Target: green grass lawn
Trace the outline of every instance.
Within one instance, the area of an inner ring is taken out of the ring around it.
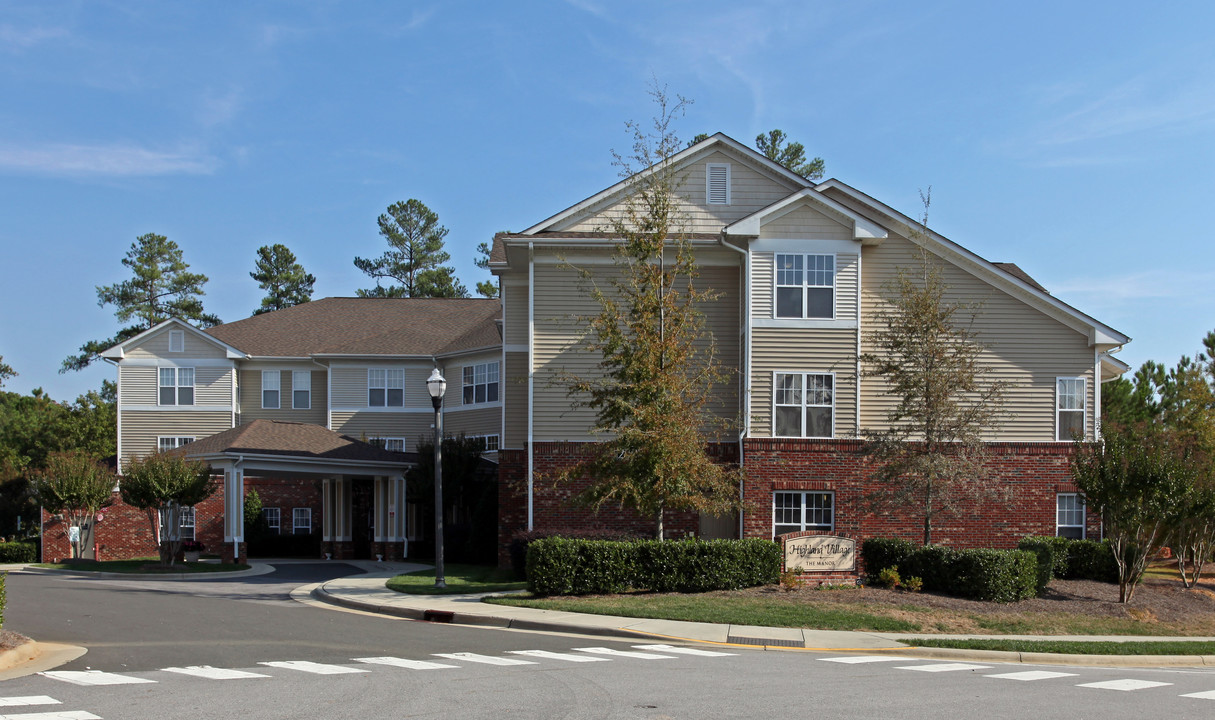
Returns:
[[[1099,655],[1206,655],[1215,654],[1215,642],[1205,641],[1150,641],[1122,642],[1033,640],[976,639],[970,640],[937,638],[929,639],[903,639],[903,642],[921,647],[954,648],[977,650],[996,650],[1001,651]]]
[[[887,632],[916,631],[921,629],[920,624],[845,608],[784,601],[779,595],[772,598],[705,596],[690,594],[659,594],[640,593],[612,596],[542,598],[523,596],[487,598],[485,602],[506,605],[617,616],[778,627],[795,627],[840,630],[863,630]]]
[[[34,564],[33,567],[90,572],[105,572],[139,574],[180,574],[230,572],[248,569],[250,566],[246,564],[236,564],[201,562],[175,563],[171,567],[160,566],[158,557],[145,557],[126,560],[100,561],[84,561]]]
[[[458,564],[446,564],[444,570],[446,589],[434,588],[435,574],[433,568],[395,576],[387,581],[386,586],[395,591],[410,594],[432,595],[501,592],[525,589],[527,582],[515,580],[512,570],[485,566]]]

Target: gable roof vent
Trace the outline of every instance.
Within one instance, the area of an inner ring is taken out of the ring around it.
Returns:
[[[708,163],[706,167],[706,174],[707,184],[706,191],[708,204],[730,204],[730,165],[726,163]]]

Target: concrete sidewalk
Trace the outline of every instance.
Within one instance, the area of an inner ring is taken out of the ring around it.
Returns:
[[[959,636],[812,630],[619,617],[506,606],[480,602],[485,595],[408,595],[385,588],[386,579],[400,573],[430,568],[426,565],[396,563],[394,568],[322,582],[311,589],[311,596],[316,600],[350,609],[424,621],[532,630],[733,645],[767,649],[792,649],[837,652],[887,653],[901,656],[1064,665],[1164,667],[1192,667],[1215,666],[1215,656],[1188,655],[1180,656],[1074,655],[914,647],[915,637],[954,637],[1007,639],[1135,642],[1156,640],[1201,641],[1215,638],[1179,637],[1070,636],[1066,637],[1023,636]]]

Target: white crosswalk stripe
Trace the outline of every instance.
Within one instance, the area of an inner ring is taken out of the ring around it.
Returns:
[[[605,647],[587,647],[583,648],[573,648],[577,651],[614,657],[625,657],[650,660],[661,659],[675,659],[674,656],[651,653],[617,650]]]
[[[819,658],[824,661],[848,664],[874,663],[898,661],[906,661],[910,659],[906,657],[886,656],[847,656],[843,657]]]
[[[910,670],[926,672],[948,672],[968,670],[977,670],[990,669],[990,666],[965,663],[937,663],[937,664],[906,666],[901,666],[896,669]]]
[[[0,707],[10,707],[40,705],[44,705],[61,704],[60,701],[45,695],[39,696],[28,696],[0,697]]]
[[[0,720],[103,720],[100,716],[94,714],[86,711],[50,711],[52,712],[28,713],[10,714],[0,715]]]
[[[267,678],[272,676],[263,674],[231,669],[216,668],[211,666],[187,666],[185,667],[175,667],[163,668],[162,671],[215,680],[222,680],[256,678]]]
[[[674,646],[661,644],[653,644],[649,645],[634,645],[634,649],[647,650],[651,650],[686,655],[708,657],[733,656],[737,653],[732,653]]]
[[[507,651],[511,654],[523,655],[537,658],[557,660],[580,663],[591,662],[599,662],[610,661],[609,658],[553,652],[541,650],[524,650],[522,651]]]
[[[1075,677],[1075,673],[1056,672],[1052,671],[1031,670],[987,675],[985,677],[1001,679],[1007,679],[1023,681],[1032,681],[1057,678],[1062,677]]]
[[[1083,687],[1123,691],[1131,691],[1173,685],[1171,683],[1133,679],[1122,679],[1118,680],[1114,680],[1080,684],[1076,687]]]
[[[65,681],[73,684],[90,686],[155,683],[153,680],[93,670],[88,671],[47,671],[38,674],[54,679]]]
[[[359,673],[370,672],[365,669],[339,665],[325,664],[308,661],[271,661],[269,662],[259,662],[258,664],[272,667],[322,675],[329,675]]]
[[[1215,691],[1205,691],[1201,692],[1198,692],[1180,695],[1180,697],[1184,697],[1193,698],[1215,700]]]
[[[462,652],[460,653],[445,653],[435,654],[435,656],[451,659],[482,664],[505,666],[510,665],[520,665],[537,664],[532,661],[512,658],[507,658],[490,656],[473,653]]]
[[[376,657],[354,658],[355,661],[364,663],[397,667],[416,670],[451,669],[458,669],[459,666],[425,661],[410,660],[406,659],[388,656]]]

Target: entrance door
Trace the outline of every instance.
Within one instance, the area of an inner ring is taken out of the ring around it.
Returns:
[[[374,527],[373,515],[374,507],[373,494],[374,482],[369,478],[352,480],[352,550],[354,559],[371,559],[372,551]]]

